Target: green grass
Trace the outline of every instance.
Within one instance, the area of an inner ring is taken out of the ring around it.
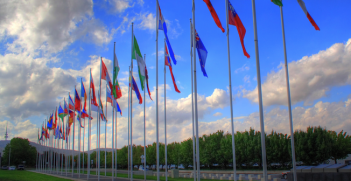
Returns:
[[[12,171],[8,170],[0,170],[0,180],[3,181],[48,181],[46,180],[54,181],[69,180],[46,175],[38,173],[36,173],[24,170],[25,171],[15,170]]]

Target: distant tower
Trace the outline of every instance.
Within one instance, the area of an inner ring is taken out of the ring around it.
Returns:
[[[8,137],[7,128],[7,124],[6,126],[5,138],[6,142]]]

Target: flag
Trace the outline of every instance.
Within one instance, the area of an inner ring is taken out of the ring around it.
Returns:
[[[101,57],[101,79],[103,79],[107,82],[110,87],[111,90],[113,86],[108,72],[107,68],[104,63]]]
[[[121,97],[122,97],[122,93],[118,82],[117,78],[120,68],[118,62],[118,60],[116,54],[114,54],[114,61],[113,78],[113,90],[112,88],[113,92],[114,98],[117,99]]]
[[[100,95],[98,95],[99,97],[99,104],[100,110],[99,108],[101,118],[103,122],[104,121],[107,122],[107,120],[103,111],[103,105],[101,101]]]
[[[95,87],[91,73],[91,70],[90,73],[90,88],[92,92],[91,105],[91,109],[92,111],[96,111],[97,113],[98,109],[98,104],[96,98],[95,91]]]
[[[74,111],[69,110],[69,126],[71,126],[74,120],[74,116],[76,115],[74,112]]]
[[[313,27],[314,25],[315,30],[320,30],[318,26],[315,22],[314,20],[309,13],[306,8],[305,3],[301,0],[297,0],[299,4],[309,20],[312,25]]]
[[[244,54],[247,58],[250,58],[250,56],[246,51],[244,44],[244,39],[246,32],[246,30],[239,17],[234,8],[230,2],[229,0],[228,1],[229,24],[232,25],[236,26],[239,36],[242,47]]]
[[[145,80],[145,68],[146,66],[141,54],[139,47],[139,46],[135,37],[134,35],[134,38],[132,58],[133,59],[137,60],[138,66],[139,77],[142,89],[143,91],[144,89],[144,84],[143,84]]]
[[[86,109],[86,103],[87,97],[84,85],[81,79],[81,97],[83,98],[84,96],[84,109]]]
[[[64,101],[64,112],[67,116],[68,114],[68,109],[69,111],[67,104],[65,100]]]
[[[271,0],[273,3],[279,6],[283,6],[282,1],[280,0]]]
[[[65,113],[61,106],[62,105],[59,105],[58,114],[58,115],[62,120],[63,122],[64,117],[68,114],[66,113]]]
[[[78,114],[82,115],[81,116],[81,118],[85,118],[90,116],[88,114],[85,109],[81,110],[83,111],[78,111]],[[93,119],[93,117],[91,117],[89,118]]]
[[[60,139],[60,134],[59,125],[55,130],[55,139]]]
[[[78,111],[76,110],[80,111],[81,109],[81,101],[78,93],[76,89],[75,90],[75,110]]]
[[[206,4],[208,8],[209,9],[212,16],[216,24],[222,31],[224,33],[225,31],[221,24],[221,23],[215,10],[213,7],[211,2],[209,1],[211,0],[203,0]]]
[[[79,124],[81,128],[85,128],[84,127],[82,124],[81,118],[81,114],[78,114],[77,117],[78,122],[79,120]]]
[[[150,99],[152,100],[150,91],[149,87],[148,78],[149,80],[147,68],[145,65],[145,75],[147,88]]]
[[[134,90],[139,101],[139,104],[142,104],[142,98],[137,85],[133,76],[132,76],[131,75],[130,80],[131,78],[132,77],[132,90]]]
[[[165,45],[165,65],[169,67],[170,72],[174,86],[176,92],[180,93],[180,92],[176,84],[176,82],[173,74],[172,67],[168,52],[166,44]]]
[[[205,47],[198,34],[195,29],[196,39],[196,46],[199,58],[201,69],[203,73],[204,76],[207,77],[208,77],[205,69],[205,65],[207,56],[207,52],[208,53]]]
[[[52,129],[53,127],[52,123],[53,125],[53,114],[52,114],[49,119],[47,123],[47,128]]]
[[[158,12],[157,17],[158,15],[158,20],[157,25],[158,29],[164,31],[164,34],[166,38],[166,41],[167,45],[169,48],[170,55],[172,59],[174,64],[176,65],[177,61],[176,61],[174,53],[170,43],[169,40],[167,33],[167,28],[165,20],[163,17],[162,13],[161,12],[160,6],[159,5],[157,0],[158,10]]]
[[[66,125],[66,129],[65,136],[66,144],[68,141],[68,139],[70,128],[67,123]]]
[[[60,127],[60,130],[62,137],[63,140],[66,140],[65,128],[63,127],[64,128]]]
[[[74,103],[70,95],[69,96],[69,109],[72,109],[73,111],[74,107]]]
[[[119,113],[120,111],[121,116],[122,114],[122,113],[118,103],[119,102],[115,101],[117,100],[112,98],[110,89],[107,87],[106,88],[106,98],[107,102],[108,102],[110,103],[112,107],[116,108]]]
[[[55,116],[55,122],[53,124],[53,129],[55,129],[57,125],[57,109],[56,107]]]

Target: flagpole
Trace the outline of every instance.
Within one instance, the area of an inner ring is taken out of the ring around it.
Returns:
[[[194,83],[195,101],[195,111],[196,135],[196,151],[197,169],[197,180],[200,181],[200,167],[199,150],[199,136],[198,125],[198,121],[197,96],[197,87],[196,70],[196,46],[194,46],[193,45],[194,63]],[[195,36],[196,38],[195,29],[195,1],[193,0],[193,15],[192,13],[193,19],[193,41],[195,45],[196,41]]]
[[[83,162],[82,166],[83,164],[82,171],[84,175],[84,167],[85,167],[84,163],[85,159],[84,160],[85,156],[85,152],[84,148],[85,144],[85,117],[84,120],[84,124],[83,128],[84,126],[83,131]]]
[[[132,99],[133,95],[131,90],[130,95],[131,93],[130,98],[131,98],[130,100],[131,104],[130,111],[130,141],[131,146],[130,151],[131,149],[130,154],[131,170],[131,179],[129,180],[133,181],[133,140],[132,135],[133,137],[132,129],[133,131],[132,125],[133,127],[132,120],[133,115],[132,112],[133,104],[132,100],[134,99]],[[132,52],[131,54],[133,55],[134,40],[133,27],[133,22],[132,25]],[[133,78],[133,60],[131,55],[131,70],[132,80]],[[131,84],[130,84],[131,86],[133,85]]]
[[[116,137],[115,142],[115,146],[116,150],[115,157],[116,163],[115,161],[116,169],[116,178],[118,173],[117,171],[118,167],[116,166],[118,166],[117,162],[118,164],[117,159],[117,149],[118,151],[117,146],[117,135],[118,131],[117,130],[118,116],[117,112],[116,110],[115,117],[116,119],[115,132]]]
[[[78,165],[77,163],[78,171],[78,178],[80,178],[80,174],[81,160],[81,128],[82,116],[81,112],[82,112],[81,106],[81,102],[82,98],[81,100],[82,95],[81,94],[79,98],[80,100],[80,104],[79,106],[81,110],[80,109],[79,122],[79,130],[77,131],[79,131],[78,135],[79,133],[78,138],[78,163],[77,161]],[[81,80],[82,82],[82,77]],[[81,88],[82,90],[82,87]]]
[[[192,45],[193,38],[192,27],[192,21],[190,18],[190,31],[191,35],[190,46],[191,66],[191,96],[192,102],[191,100],[192,108],[192,133],[193,151],[193,173],[194,181],[196,181],[196,169],[195,152],[195,142],[194,125],[194,106],[193,89],[193,62]]]
[[[233,171],[234,181],[237,181],[236,174],[236,163],[235,144],[235,140],[234,133],[235,135],[234,129],[233,110],[232,96],[231,73],[230,53],[229,32],[229,14],[228,9],[229,3],[228,5],[228,0],[226,0],[226,4],[225,2],[226,8],[226,20],[227,38],[227,44],[228,60],[228,64],[229,82],[230,102],[231,120],[232,138],[232,145],[233,163]]]
[[[98,162],[99,167],[98,172],[98,180],[100,180],[100,163],[101,159],[100,154],[100,143],[101,139],[100,141],[101,127],[101,122],[100,120],[99,122],[99,154],[98,159],[99,157],[99,164]],[[100,104],[102,104],[101,99],[101,81],[102,65],[102,58],[101,56],[100,67],[100,77],[99,92],[99,100]],[[100,107],[101,106],[102,108],[102,105],[100,105],[99,104],[99,109]],[[101,115],[99,118],[99,121],[100,119]],[[102,111],[103,113],[103,110]]]
[[[105,165],[105,177],[106,175],[106,147],[107,149],[106,145],[107,131],[107,120],[105,120],[105,157],[104,161]],[[106,119],[107,117],[107,95],[106,97],[105,105],[106,107],[105,106],[106,111]],[[107,89],[107,85],[106,83],[106,87]]]
[[[88,106],[89,111],[88,126],[89,127],[88,130],[88,160],[87,162],[88,166],[87,171],[88,169],[87,175],[87,179],[89,179],[90,171],[90,159],[91,161],[90,154],[92,153],[89,153],[91,149],[90,140],[91,140],[90,135],[91,137],[91,87],[90,89],[91,83],[91,69],[90,67],[90,72],[89,89],[89,108]]]
[[[167,131],[166,122],[167,124],[166,119],[166,65],[164,61],[164,121],[165,137],[165,181],[168,181],[167,172]],[[166,40],[164,39],[164,43],[167,43],[165,42]],[[164,54],[165,56],[166,58],[166,53]]]
[[[159,21],[158,16],[159,12],[158,11],[158,0],[156,0],[156,161],[157,177],[157,181],[160,181],[159,170],[159,133],[158,118],[159,120],[158,113],[158,25]]]
[[[255,0],[252,0],[253,19],[254,33],[255,49],[256,59],[257,79],[258,88],[259,106],[260,117],[261,137],[262,157],[263,172],[263,176],[265,180],[268,180],[267,170],[266,155],[265,136],[264,120],[263,113],[262,93],[261,82],[260,71],[258,43],[257,30],[256,13],[255,4]]]
[[[144,181],[146,181],[146,121],[145,110],[146,104],[145,93],[146,91],[145,86],[145,82],[143,83],[144,85],[144,165],[143,163],[144,167]],[[146,65],[146,54],[144,54],[144,61]]]
[[[74,94],[74,105],[73,120],[73,154],[74,152],[75,135],[75,121],[76,123],[75,118],[76,120],[75,115],[76,109],[75,108],[75,104],[76,94]],[[72,168],[72,173],[75,171],[73,170],[74,166]],[[73,164],[71,165],[74,165],[74,157],[73,158]],[[75,89],[76,91],[76,87],[75,85]]]
[[[112,181],[114,181],[114,110],[115,110],[113,105],[112,108]],[[114,52],[113,57],[114,59],[113,66],[114,64],[113,68],[114,66],[113,71],[113,77],[115,74],[115,60],[116,62],[115,57],[115,46],[116,42],[114,42]],[[115,83],[114,81],[113,83]],[[113,91],[112,89],[111,91]]]
[[[63,139],[61,139],[61,176],[63,173]],[[64,133],[64,127],[65,129],[64,124],[64,118],[62,118],[62,129]]]
[[[128,95],[128,165],[127,163],[128,167],[128,178],[130,178],[130,171],[129,173],[130,169],[129,171],[130,167],[130,136],[129,138],[130,134],[130,101],[131,83],[130,79],[131,81],[131,66],[129,66],[129,80]]]
[[[294,143],[294,133],[292,116],[291,105],[290,87],[289,78],[288,66],[287,59],[286,43],[285,38],[285,32],[284,23],[282,6],[280,6],[281,21],[282,27],[283,44],[284,52],[285,70],[286,77],[287,93],[288,100],[289,116],[290,127],[291,141],[292,163],[293,161],[293,175],[294,181],[297,181],[296,166],[295,150]]]

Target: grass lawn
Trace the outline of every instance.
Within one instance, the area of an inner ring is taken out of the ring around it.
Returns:
[[[0,180],[3,181],[48,181],[46,180],[54,181],[69,180],[46,175],[32,172],[24,170],[25,171],[15,170],[12,171],[8,170],[0,170]]]

